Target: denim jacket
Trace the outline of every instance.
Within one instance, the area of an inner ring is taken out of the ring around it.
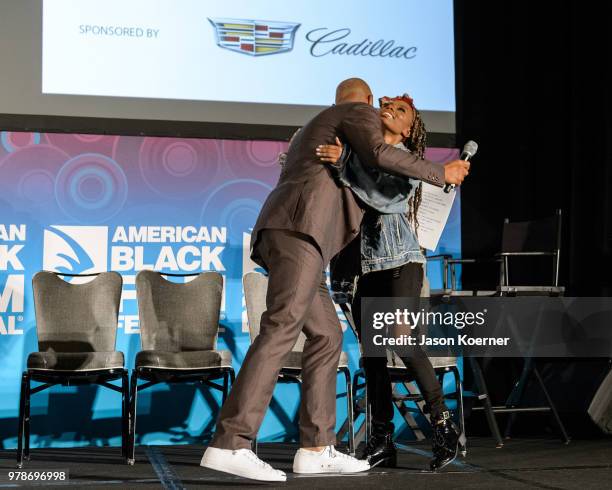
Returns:
[[[413,196],[420,181],[415,179],[392,175],[361,164],[356,155],[351,153],[346,148],[338,165],[333,167],[333,172],[340,184],[351,188],[353,192],[366,206],[366,211],[362,222],[358,249],[356,244],[349,246],[336,257],[332,266],[332,288],[336,300],[345,301],[352,296],[358,277],[366,273],[398,267],[410,262],[425,263],[425,258],[420,248],[416,234],[407,217],[410,198]],[[395,146],[408,151],[402,143]],[[359,259],[355,256],[359,249]]]

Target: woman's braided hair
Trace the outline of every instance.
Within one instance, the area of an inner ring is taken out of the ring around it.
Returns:
[[[415,154],[418,158],[423,159],[425,154],[427,133],[426,128],[420,113],[414,104],[413,99],[406,93],[401,96],[390,98],[384,97],[379,100],[381,107],[383,102],[390,100],[399,100],[408,104],[412,109],[414,113],[414,120],[409,134],[402,142],[411,153]],[[419,226],[417,217],[417,213],[422,200],[422,185],[420,182],[413,195],[409,200],[407,214],[408,220],[413,227],[416,234]]]

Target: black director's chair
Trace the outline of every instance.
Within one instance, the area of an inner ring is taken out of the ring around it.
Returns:
[[[543,219],[512,223],[506,218],[503,225],[501,252],[489,259],[455,259],[448,255],[429,257],[443,260],[443,290],[432,294],[451,296],[489,296],[493,297],[538,296],[564,296],[564,287],[559,285],[559,272],[562,216],[560,208],[554,215]],[[567,444],[570,440],[553,401],[546,387],[537,365],[537,358],[525,358],[521,375],[508,397],[504,405],[492,406],[482,371],[477,358],[468,359],[474,375],[475,392],[466,392],[465,396],[475,397],[482,401],[482,406],[473,407],[473,410],[484,410],[490,427],[499,447],[503,444],[493,413],[510,413],[505,432],[505,438],[510,436],[512,426],[518,413],[542,412],[551,411],[560,431],[562,441]],[[463,290],[457,288],[456,265],[482,263],[483,261],[499,265],[499,282],[494,290]],[[529,274],[520,274],[520,267],[516,267],[516,262],[527,258],[536,259],[548,259],[552,262],[550,280],[529,277],[535,269],[529,268]],[[533,376],[546,398],[546,404],[541,406],[523,406],[522,401],[526,386]],[[520,285],[510,273],[513,264],[524,282],[536,283]]]

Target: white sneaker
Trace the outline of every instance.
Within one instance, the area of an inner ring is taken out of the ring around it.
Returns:
[[[335,450],[334,446],[327,446],[320,452],[302,449],[297,450],[294,460],[293,467],[294,473],[354,473],[366,471],[370,469],[369,463],[364,460],[359,460],[344,453]]]
[[[215,470],[220,471],[255,480],[264,481],[286,481],[286,473],[275,469],[268,464],[257,457],[257,455],[248,449],[232,450],[208,447],[203,456],[201,461],[200,466]]]

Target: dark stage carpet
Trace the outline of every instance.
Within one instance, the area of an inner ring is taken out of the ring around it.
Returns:
[[[131,467],[122,463],[117,448],[33,449],[31,460],[24,465],[25,470],[47,470],[68,469],[70,480],[64,483],[45,483],[44,487],[65,487],[89,489],[114,488],[142,489],[219,488],[283,487],[316,489],[373,488],[425,488],[429,489],[462,488],[505,489],[513,488],[580,489],[612,488],[612,439],[572,441],[567,447],[557,440],[525,439],[509,440],[502,449],[496,449],[491,439],[472,438],[468,440],[468,455],[436,474],[426,471],[430,448],[427,442],[402,445],[398,469],[374,469],[369,472],[350,476],[298,476],[290,472],[296,446],[292,444],[260,444],[259,455],[274,466],[289,473],[286,485],[258,483],[200,468],[199,464],[204,448],[200,446],[146,446],[137,448],[137,463]],[[7,473],[15,469],[15,451],[3,451],[0,461],[0,488],[16,488],[15,483],[7,482]]]

